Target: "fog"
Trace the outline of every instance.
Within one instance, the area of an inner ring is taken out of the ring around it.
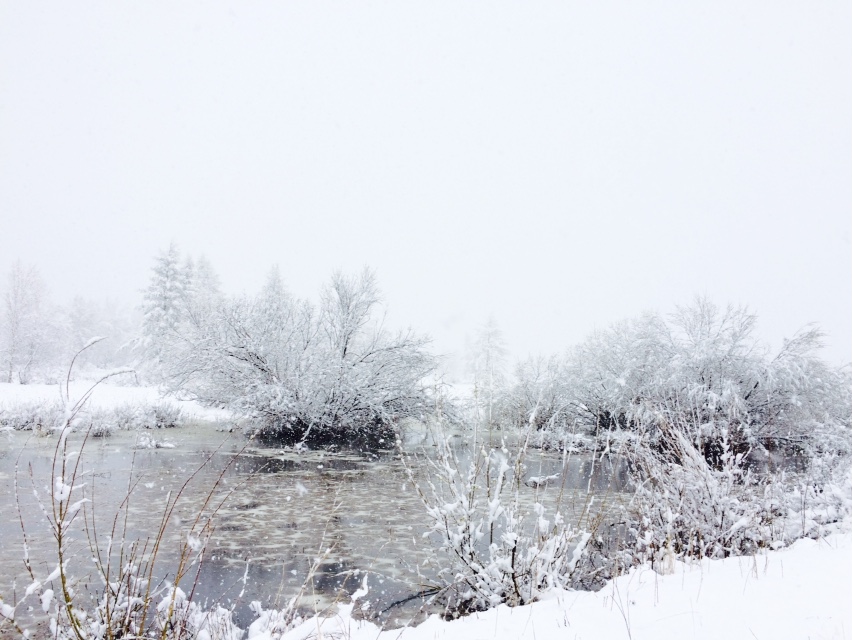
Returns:
[[[667,312],[701,294],[721,303],[747,304],[760,316],[760,332],[774,344],[812,321],[829,332],[825,356],[834,363],[848,362],[852,353],[852,119],[852,4],[822,3],[483,3],[144,3],[0,3],[0,269],[5,275],[15,260],[37,265],[58,302],[77,294],[137,304],[156,253],[175,241],[185,253],[209,258],[228,291],[255,290],[275,263],[295,294],[312,297],[335,269],[375,268],[389,311],[389,322],[431,334],[438,352],[457,355],[478,326],[493,316],[514,356],[560,351],[596,328],[649,309]]]

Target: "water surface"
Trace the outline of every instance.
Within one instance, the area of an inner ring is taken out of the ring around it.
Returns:
[[[212,424],[195,424],[184,428],[141,433],[125,432],[86,441],[80,468],[83,487],[77,490],[93,501],[95,527],[87,535],[104,549],[109,539],[154,540],[168,500],[187,483],[171,518],[158,560],[157,578],[172,579],[178,553],[206,500],[213,530],[203,561],[182,585],[195,585],[198,601],[233,606],[237,622],[243,627],[253,619],[247,604],[256,599],[265,607],[280,607],[296,596],[305,612],[325,610],[360,587],[365,574],[369,575],[366,615],[376,615],[389,624],[404,624],[417,615],[425,600],[411,596],[437,583],[440,566],[447,563],[426,534],[431,524],[408,471],[426,494],[436,449],[427,432],[408,432],[405,461],[398,451],[295,451],[252,441]],[[56,440],[19,432],[0,435],[0,577],[0,594],[9,601],[13,581],[19,593],[29,582],[23,567],[23,535],[13,487],[17,476],[19,502],[30,551],[39,578],[47,575],[56,563],[51,533],[32,493],[35,488],[46,507]],[[526,457],[521,479],[559,475],[541,488],[517,484],[518,500],[527,510],[537,500],[586,527],[601,510],[617,521],[625,470],[589,456],[567,456],[530,450]],[[91,575],[91,552],[86,533],[79,527],[69,548],[75,575]],[[454,439],[453,450],[463,465],[469,462],[475,450],[462,435]],[[128,519],[114,520],[126,500]],[[70,449],[80,449],[81,435],[72,435]],[[151,448],[152,439],[174,446]],[[93,576],[87,581],[95,591],[98,580]]]

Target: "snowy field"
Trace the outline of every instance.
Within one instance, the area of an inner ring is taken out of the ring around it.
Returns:
[[[677,563],[669,575],[661,575],[649,569],[638,570],[610,582],[599,592],[552,592],[548,598],[528,606],[509,608],[505,605],[455,621],[445,621],[433,616],[417,627],[382,632],[372,624],[353,620],[349,614],[357,603],[342,608],[339,616],[325,620],[311,619],[282,637],[289,640],[337,636],[354,640],[427,639],[465,640],[503,638],[538,640],[674,640],[697,639],[717,640],[852,639],[852,609],[849,590],[852,585],[852,535],[847,524],[844,532],[829,535],[820,540],[803,539],[786,549],[755,556],[706,561],[690,566]],[[270,637],[258,627],[249,630],[249,638]]]
[[[223,421],[231,418],[230,412],[219,409],[204,407],[193,401],[180,401],[164,395],[155,387],[127,386],[117,386],[104,383],[98,386],[86,405],[91,409],[112,409],[128,405],[149,405],[164,402],[180,407],[185,418],[201,421]],[[59,385],[29,384],[27,385],[0,383],[0,410],[12,410],[17,406],[34,404],[41,402],[55,402],[61,400]],[[92,381],[71,381],[70,397],[72,401],[82,396],[92,385]]]

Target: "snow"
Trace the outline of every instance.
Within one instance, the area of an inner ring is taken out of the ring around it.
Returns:
[[[112,409],[126,405],[147,405],[165,402],[179,406],[186,417],[201,421],[224,421],[233,417],[227,410],[205,407],[194,401],[182,401],[163,395],[157,387],[137,386],[119,386],[107,384],[100,384],[86,405],[91,409]],[[0,410],[18,405],[40,402],[57,402],[61,397],[59,385],[33,384],[24,385],[5,383],[0,383]],[[92,385],[93,381],[73,381],[70,386],[70,396],[72,401],[82,396]]]
[[[316,637],[319,624],[324,638],[338,633],[352,640],[402,640],[500,638],[547,640],[597,640],[772,639],[839,639],[852,637],[852,609],[849,605],[849,588],[852,581],[852,533],[832,534],[820,540],[802,539],[786,549],[755,556],[706,561],[689,566],[677,562],[671,575],[661,575],[645,568],[615,579],[598,592],[553,591],[533,605],[511,608],[504,606],[454,621],[445,621],[433,615],[418,627],[381,631],[371,623],[351,619],[352,605],[341,606],[339,615],[324,620],[310,619],[281,637],[288,640]]]
[[[54,595],[54,591],[51,589],[47,589],[41,594],[40,598],[42,610],[46,613],[49,611]]]
[[[525,484],[530,487],[534,488],[543,487],[554,481],[559,479],[560,475],[559,473],[551,475],[545,476],[535,476],[528,478]]]
[[[10,620],[14,620],[15,614],[15,610],[12,606],[7,604],[0,601],[0,616]]]
[[[168,449],[175,448],[176,445],[172,442],[155,438],[149,434],[145,433],[141,433],[137,439],[134,449],[160,449],[164,448]]]
[[[67,499],[71,492],[72,486],[64,483],[62,477],[55,477],[55,486],[53,496],[57,502],[61,502]]]

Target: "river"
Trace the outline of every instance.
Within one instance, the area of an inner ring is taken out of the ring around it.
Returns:
[[[93,576],[89,538],[103,550],[110,538],[121,539],[124,519],[114,520],[123,502],[127,504],[125,540],[154,540],[166,505],[189,479],[171,517],[154,575],[171,580],[179,551],[198,512],[209,497],[207,515],[221,503],[212,520],[213,531],[196,579],[195,567],[182,586],[196,584],[195,600],[234,608],[235,621],[242,627],[254,619],[248,604],[256,599],[266,608],[279,608],[296,596],[305,612],[324,611],[359,588],[366,572],[369,586],[364,613],[392,625],[404,624],[423,615],[425,599],[411,596],[436,583],[443,557],[427,534],[430,524],[424,505],[410,478],[409,469],[425,492],[436,449],[428,431],[407,431],[402,451],[297,451],[248,440],[240,433],[229,433],[214,423],[198,423],[175,429],[140,432],[116,432],[110,437],[88,439],[81,457],[76,494],[93,500],[79,516],[68,550],[75,575],[89,577],[80,582],[95,593],[99,583]],[[43,579],[57,563],[50,529],[33,495],[34,488],[49,509],[49,485],[57,438],[36,437],[29,432],[0,433],[0,593],[9,603],[14,583],[19,594],[30,582],[24,570],[22,518],[36,575]],[[519,486],[519,500],[530,507],[535,500],[562,512],[569,519],[590,518],[587,507],[593,501],[592,513],[618,513],[625,472],[614,473],[610,465],[583,454],[568,456],[529,449],[524,462],[524,478],[558,476],[541,487]],[[474,451],[466,435],[455,435],[453,450],[464,465]],[[90,516],[94,508],[96,529],[83,530],[83,515]],[[80,434],[72,434],[68,450],[79,450],[83,440]]]

